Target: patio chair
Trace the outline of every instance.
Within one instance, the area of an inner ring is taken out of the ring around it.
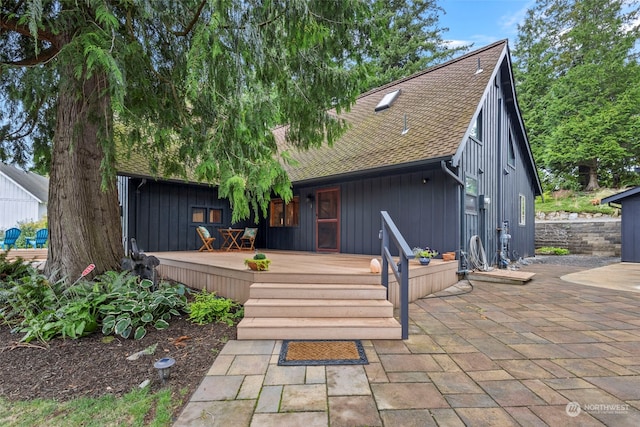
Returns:
[[[39,229],[36,233],[35,237],[26,237],[25,242],[26,246],[31,246],[35,249],[39,247],[43,249],[48,239],[48,229]]]
[[[2,249],[7,250],[5,249],[11,248],[11,247],[16,245],[16,242],[19,237],[21,233],[21,230],[17,228],[11,228],[7,230],[6,230],[4,239],[1,243]]]
[[[257,234],[258,228],[250,228],[246,227],[244,233],[240,239],[241,243],[241,249],[255,250],[255,239]]]
[[[215,239],[214,237],[211,237],[210,233],[206,227],[202,226],[197,226],[196,230],[203,243],[203,244],[198,251],[202,251],[206,250],[210,252],[214,251],[214,248],[211,246]]]

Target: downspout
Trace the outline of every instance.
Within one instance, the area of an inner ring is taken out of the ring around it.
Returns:
[[[441,166],[442,170],[454,179],[460,186],[464,187],[464,181],[457,175],[452,172],[446,165],[445,161],[443,159],[441,162]]]
[[[136,239],[139,237],[138,234],[139,220],[140,220],[139,216],[139,212],[140,198],[141,188],[147,183],[147,179],[143,178],[138,186],[137,185],[136,192],[136,201],[134,211],[135,218],[135,222],[134,235]],[[129,247],[130,242],[127,242],[127,247]]]
[[[460,228],[459,233],[459,249],[460,253],[458,259],[459,266],[458,267],[458,272],[460,273],[468,267],[462,264],[462,252],[465,247],[464,231],[465,229],[465,208],[464,210],[465,202],[464,197],[465,185],[463,180],[456,174],[451,171],[446,165],[445,161],[443,159],[441,162],[441,167],[443,171],[457,182],[459,186],[459,201],[460,205],[459,214],[459,224]]]
[[[496,227],[497,234],[496,243],[496,261],[499,267],[501,264],[501,235],[503,227],[504,216],[503,195],[503,183],[504,175],[502,145],[502,99],[499,97],[498,102],[497,123],[498,121],[497,134],[497,200],[497,213],[498,215]]]

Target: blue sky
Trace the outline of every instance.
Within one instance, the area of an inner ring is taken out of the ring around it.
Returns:
[[[455,45],[474,43],[474,48],[479,48],[505,38],[509,38],[509,45],[513,48],[517,34],[517,25],[523,22],[525,12],[535,4],[535,0],[439,0],[439,5],[447,12],[440,17],[441,26],[448,27],[449,31],[443,34],[444,39]]]

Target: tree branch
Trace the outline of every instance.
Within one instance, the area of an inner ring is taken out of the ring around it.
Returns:
[[[38,53],[36,56],[22,59],[17,61],[4,62],[0,62],[0,64],[4,65],[15,66],[31,66],[46,63],[58,54],[60,50],[55,46],[51,46],[51,47]]]
[[[0,29],[12,31],[25,36],[32,36],[28,26],[19,23],[17,19],[10,17],[3,13],[0,17]],[[37,40],[47,41],[56,46],[58,45],[59,41],[55,34],[53,32],[42,30],[38,30],[38,32],[36,35]]]
[[[192,19],[184,30],[179,32],[173,32],[175,36],[186,36],[193,28],[200,17],[201,14],[203,9],[207,2],[206,0],[202,0],[195,14]]]
[[[41,41],[46,41],[52,45],[48,48],[36,53],[34,57],[25,58],[15,61],[0,62],[1,65],[18,66],[31,66],[48,62],[50,60],[57,55],[60,50],[60,39],[52,32],[44,30],[38,30],[36,36],[36,40]],[[12,31],[23,36],[28,37],[32,36],[28,26],[19,23],[17,19],[10,17],[3,13],[0,17],[0,30]]]
[[[175,31],[171,33],[177,36],[186,36],[193,28],[197,22],[201,15],[203,9],[207,2],[206,0],[202,0],[195,14],[192,19],[184,30],[177,32]],[[260,28],[268,25],[277,20],[283,14],[277,15],[271,19],[258,23],[256,26]],[[229,29],[244,29],[247,27],[241,26],[243,27],[234,28],[228,25],[224,25],[220,28]]]

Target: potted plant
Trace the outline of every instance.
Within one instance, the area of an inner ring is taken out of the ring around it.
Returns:
[[[430,263],[430,259],[438,255],[438,251],[430,249],[429,247],[422,248],[418,247],[414,247],[413,251],[415,258],[419,260],[420,264],[424,265],[428,265]]]
[[[251,270],[258,271],[264,271],[268,270],[271,260],[267,259],[266,255],[263,253],[256,253],[252,259],[245,259],[245,263]]]
[[[446,252],[442,254],[442,257],[443,261],[450,261],[455,260],[456,254],[455,252]]]

